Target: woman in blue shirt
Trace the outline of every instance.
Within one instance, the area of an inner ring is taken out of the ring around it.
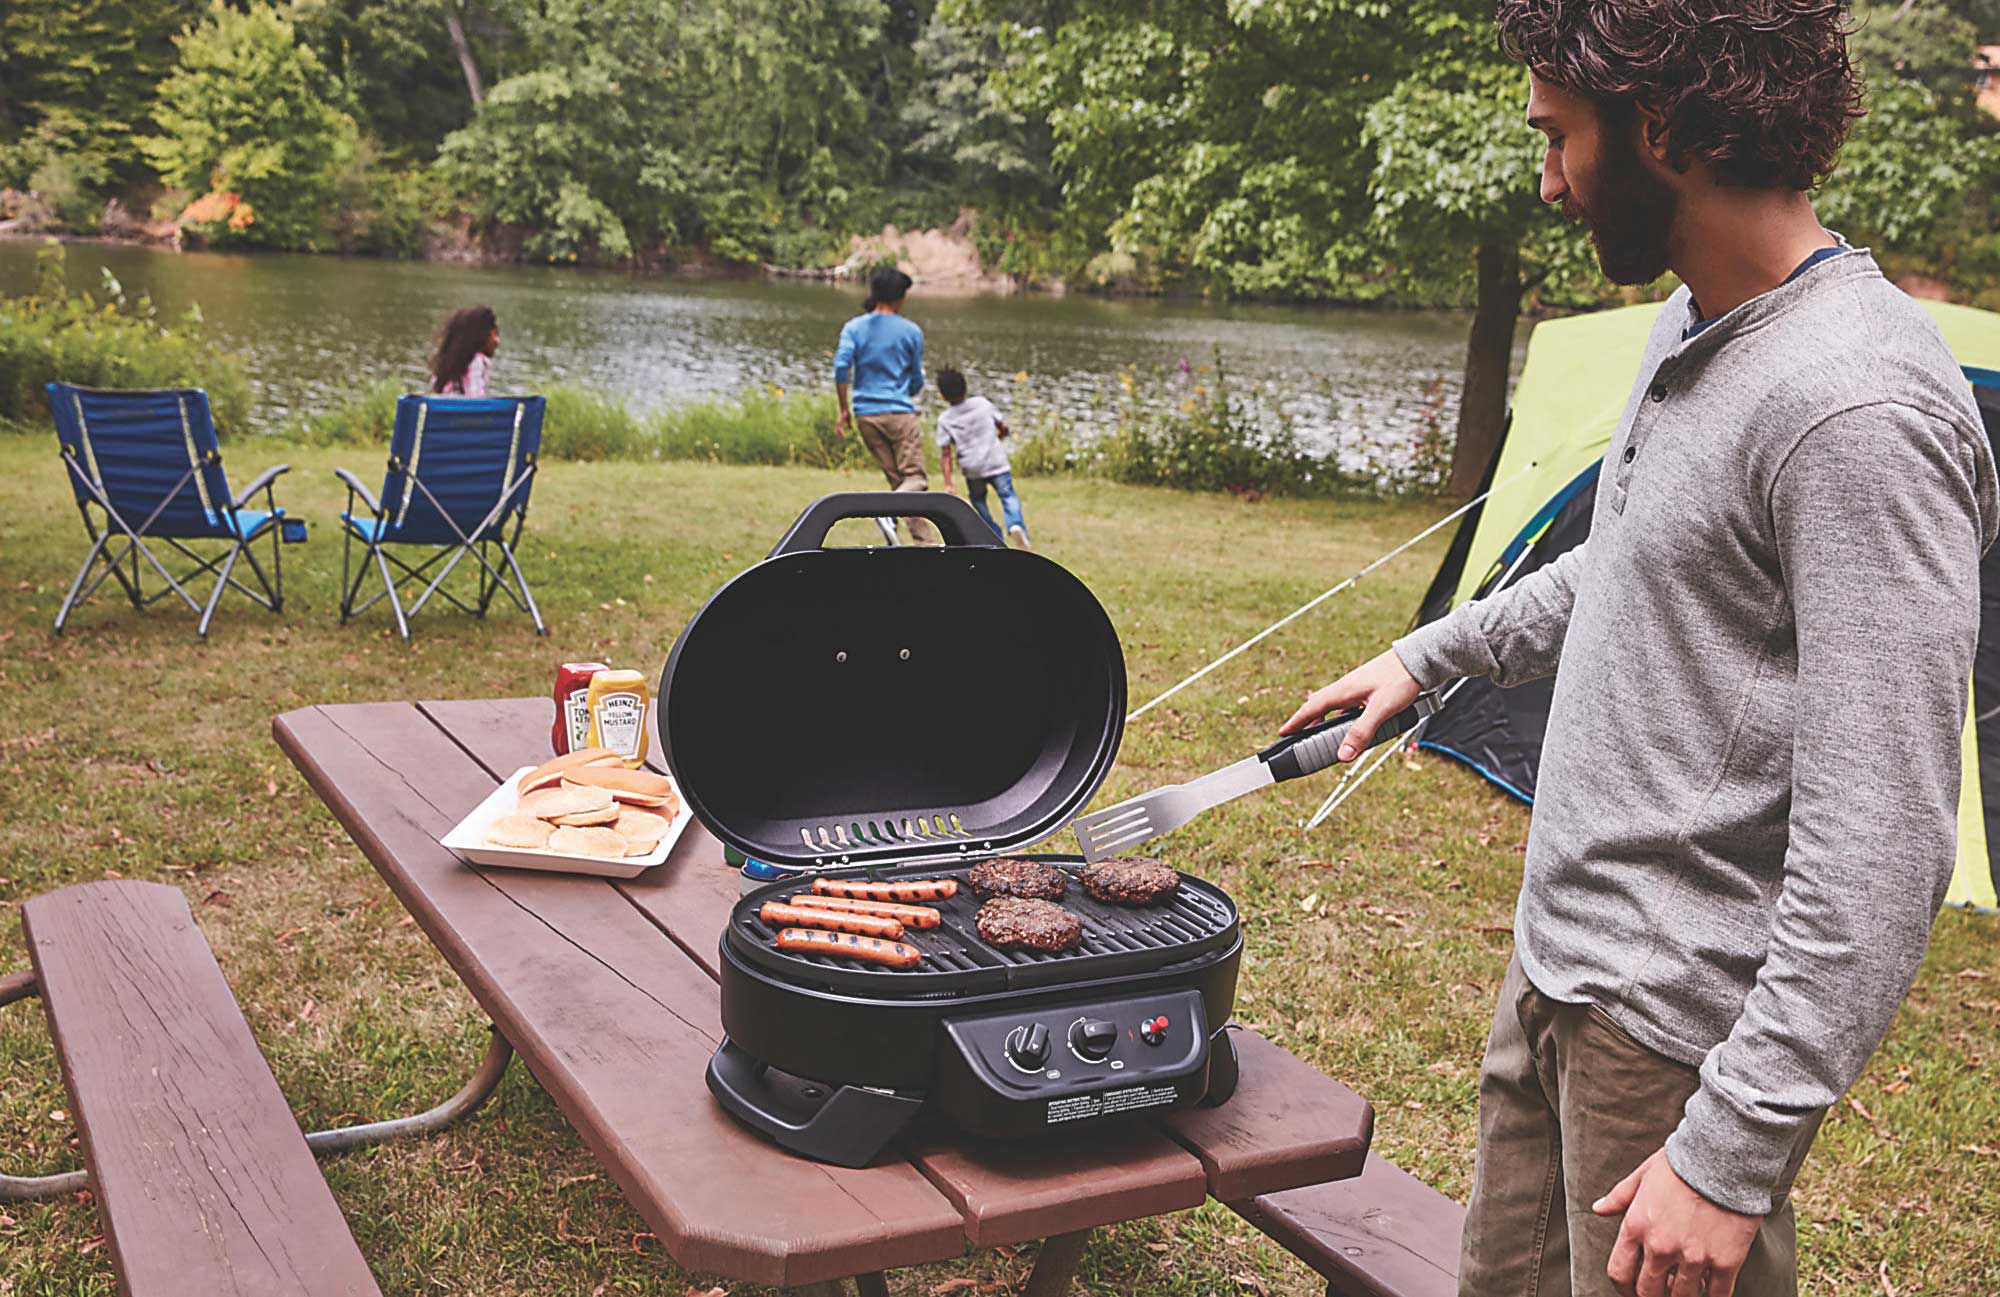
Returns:
[[[923,331],[900,314],[913,280],[893,267],[879,267],[873,274],[863,312],[843,325],[834,359],[834,377],[839,408],[838,430],[844,438],[850,425],[856,426],[894,491],[928,490],[921,431],[913,399],[923,386]],[[930,544],[936,532],[926,521],[908,519],[912,541]]]

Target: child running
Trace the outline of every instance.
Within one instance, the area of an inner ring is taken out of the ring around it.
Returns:
[[[1011,431],[995,407],[983,396],[968,396],[965,376],[955,368],[943,368],[936,375],[937,390],[949,405],[938,417],[936,438],[941,451],[941,470],[944,490],[951,493],[954,452],[965,475],[971,504],[1003,540],[1012,539],[1022,550],[1032,549],[1025,524],[1021,501],[1013,486],[1008,455],[1001,441]],[[1004,532],[994,519],[985,500],[989,486],[998,494],[1006,524]]]

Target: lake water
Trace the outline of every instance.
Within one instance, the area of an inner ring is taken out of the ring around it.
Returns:
[[[636,410],[739,393],[752,385],[827,386],[833,341],[862,296],[859,287],[766,279],[701,281],[555,268],[500,268],[294,255],[181,254],[134,247],[72,243],[66,252],[72,289],[94,288],[107,268],[132,296],[147,294],[170,317],[197,306],[216,338],[243,358],[257,394],[253,425],[271,431],[376,381],[395,380],[422,391],[433,331],[449,310],[481,301],[497,309],[503,336],[494,376],[498,390],[521,391],[556,382],[615,392]],[[906,312],[926,330],[928,366],[956,365],[980,391],[1031,427],[1057,413],[1085,437],[1107,425],[1130,380],[1141,403],[1174,402],[1218,357],[1261,428],[1288,426],[1308,445],[1355,473],[1392,475],[1427,423],[1454,412],[1469,317],[1463,314],[1045,296],[947,295],[917,287]],[[0,292],[21,293],[31,284],[34,243],[0,240]]]

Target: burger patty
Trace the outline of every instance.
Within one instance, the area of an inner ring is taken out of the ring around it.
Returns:
[[[1092,897],[1102,902],[1131,906],[1150,905],[1172,896],[1178,888],[1179,878],[1177,871],[1150,857],[1119,857],[1101,861],[1084,868],[1079,877],[1083,886]]]
[[[1063,896],[1068,884],[1068,877],[1064,870],[1052,865],[1032,860],[1001,858],[982,862],[969,870],[966,877],[969,885],[983,896],[996,896],[1029,899],[1055,900]]]
[[[982,938],[995,946],[1024,948],[1050,953],[1058,953],[1075,949],[1082,941],[1082,925],[1077,915],[1047,900],[999,897],[982,904],[974,922]]]

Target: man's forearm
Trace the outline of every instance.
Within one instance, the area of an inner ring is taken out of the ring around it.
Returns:
[[[1471,602],[1395,641],[1394,650],[1414,679],[1425,689],[1434,689],[1459,676],[1481,676],[1507,687],[1550,675],[1556,670],[1588,548],[1587,541],[1503,590]]]

